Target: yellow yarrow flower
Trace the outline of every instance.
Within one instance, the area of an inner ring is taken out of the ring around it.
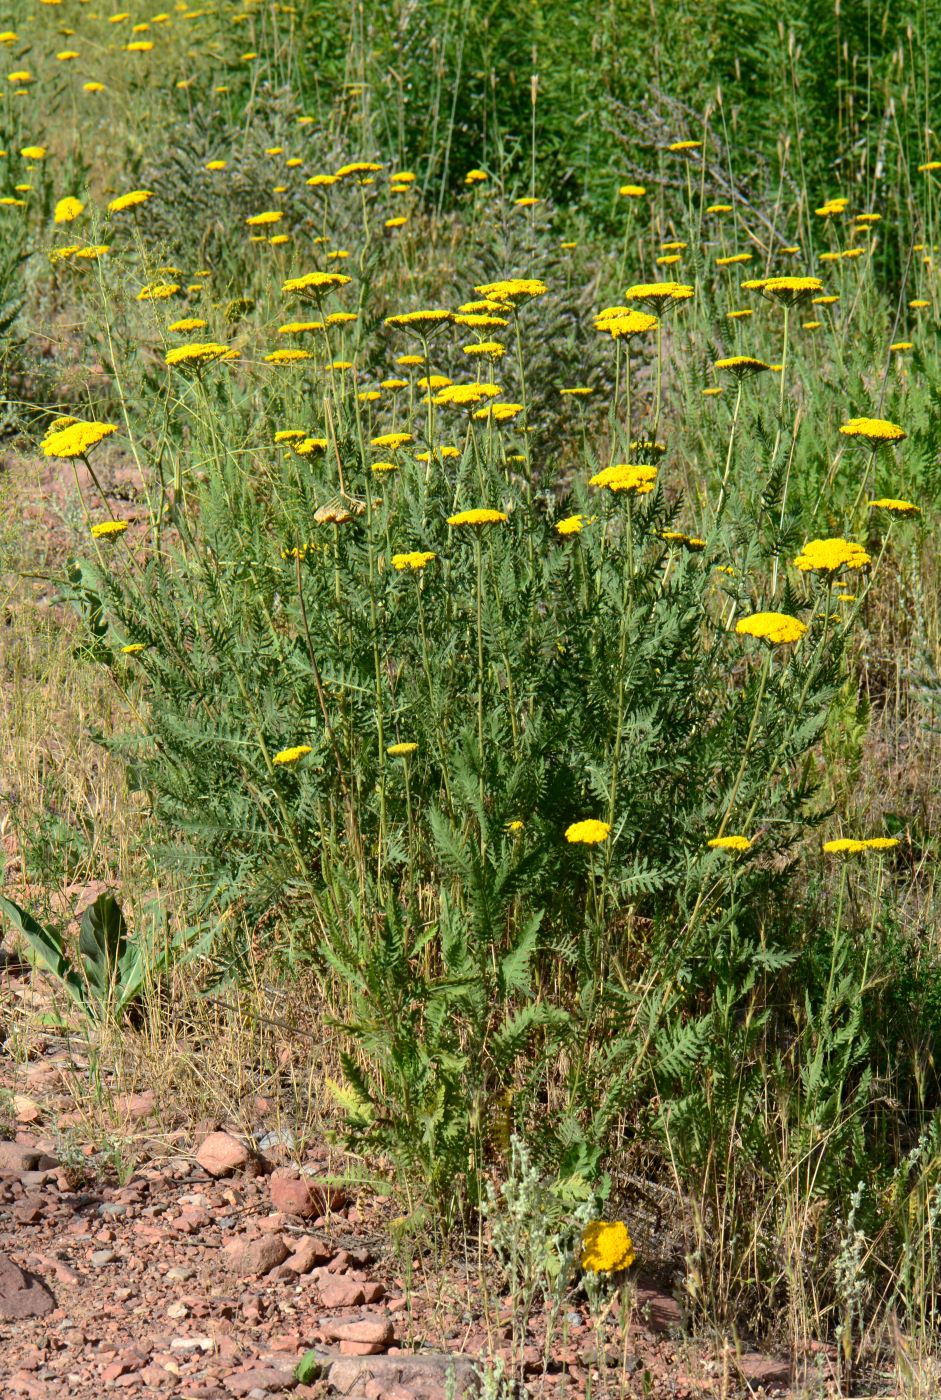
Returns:
[[[588,521],[584,514],[578,513],[556,522],[554,528],[557,534],[564,537],[581,533]]]
[[[922,510],[919,506],[909,501],[895,498],[880,498],[868,502],[868,509],[878,508],[901,514],[918,514]]]
[[[611,829],[610,824],[596,819],[584,819],[568,826],[565,832],[566,841],[571,844],[585,844],[590,845],[604,843],[609,837]]]
[[[291,765],[312,752],[312,746],[306,745],[298,745],[282,749],[272,757],[272,763],[278,765]]]
[[[195,342],[171,348],[165,356],[165,363],[169,366],[192,364],[199,365],[222,359],[234,358],[238,352],[225,344],[213,342]]]
[[[58,224],[70,222],[80,216],[84,209],[83,203],[75,197],[68,196],[61,199],[56,203],[54,211],[54,222]]]
[[[851,419],[838,430],[846,436],[862,438],[871,445],[892,444],[902,441],[907,437],[907,433],[899,426],[887,420],[865,417],[857,417]]]
[[[839,537],[810,540],[792,562],[802,572],[821,572],[833,574],[844,569],[854,570],[865,567],[872,562],[869,554],[859,545]]]
[[[712,838],[707,842],[708,848],[740,852],[744,852],[752,847],[752,839],[742,835],[729,835]]]
[[[740,635],[749,635],[765,641],[772,645],[779,645],[795,643],[803,637],[807,630],[806,624],[791,615],[774,611],[767,611],[753,614],[739,619],[736,625],[736,633]]]
[[[589,481],[589,485],[617,492],[624,491],[639,494],[647,494],[653,491],[657,475],[657,468],[647,464],[615,464],[595,474]]]
[[[286,294],[302,294],[308,292],[316,293],[330,289],[339,288],[347,284],[352,280],[349,276],[341,273],[323,272],[316,271],[297,277],[288,279],[282,284],[281,291]]]
[[[153,192],[148,190],[134,190],[111,201],[106,208],[109,213],[118,213],[133,207],[137,207],[153,197]]]
[[[392,567],[399,571],[418,571],[423,569],[433,560],[437,557],[436,553],[431,551],[414,551],[394,554],[391,559]]]
[[[413,435],[406,432],[392,432],[379,435],[370,439],[370,446],[389,449],[393,451],[414,441]]]
[[[120,520],[110,520],[94,524],[90,528],[90,534],[97,539],[117,538],[128,529],[128,522]]]
[[[547,284],[538,279],[511,278],[477,286],[473,289],[482,297],[500,302],[509,302],[512,306],[518,301],[524,301],[545,295],[548,290]]]
[[[582,1234],[581,1268],[589,1273],[614,1273],[629,1267],[636,1261],[632,1241],[624,1222],[607,1222],[598,1220],[587,1223]]]
[[[386,750],[387,755],[395,757],[401,756],[405,757],[415,752],[418,748],[418,744],[414,742],[399,742],[388,746]]]
[[[75,421],[57,430],[47,433],[42,443],[42,450],[45,456],[67,459],[84,456],[90,448],[118,430],[116,425],[93,421],[89,422]]]
[[[469,526],[473,527],[490,524],[502,523],[508,520],[508,514],[498,510],[487,508],[472,508],[457,513],[447,518],[447,523],[453,527]]]

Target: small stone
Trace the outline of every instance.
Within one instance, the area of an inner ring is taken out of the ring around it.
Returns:
[[[247,1146],[226,1132],[218,1131],[209,1133],[202,1143],[196,1154],[196,1161],[200,1167],[210,1175],[216,1177],[227,1175],[247,1165],[250,1156]]]
[[[346,1356],[368,1356],[382,1353],[386,1348],[380,1343],[366,1343],[343,1339],[340,1343],[340,1354]]]
[[[34,1276],[25,1272],[4,1254],[0,1254],[0,1319],[13,1320],[44,1316],[55,1308],[55,1300],[42,1282]]]
[[[329,1247],[318,1236],[310,1235],[300,1239],[287,1265],[297,1274],[305,1274],[310,1272],[313,1268],[324,1265],[329,1262],[331,1255]]]
[[[256,1366],[247,1371],[237,1372],[225,1377],[222,1383],[227,1391],[236,1396],[248,1396],[254,1391],[265,1393],[276,1392],[293,1389],[298,1383],[292,1372],[265,1366]]]
[[[14,1142],[0,1141],[0,1174],[17,1174],[39,1168],[39,1160],[43,1154],[32,1148],[28,1148]]]
[[[320,1288],[321,1306],[327,1310],[342,1307],[362,1306],[366,1301],[363,1285],[353,1280],[349,1280],[340,1278],[323,1283]]]
[[[332,1340],[354,1344],[358,1346],[374,1346],[383,1349],[394,1341],[394,1328],[390,1319],[382,1317],[376,1317],[347,1322],[330,1321],[324,1324],[324,1333]],[[352,1352],[347,1354],[355,1355],[368,1354],[364,1352]]]
[[[239,1238],[226,1245],[223,1251],[231,1269],[240,1276],[249,1277],[262,1277],[289,1258],[289,1251],[280,1236],[266,1235],[249,1241]]]
[[[328,1208],[335,1211],[341,1208],[346,1199],[342,1191],[298,1175],[291,1171],[281,1169],[272,1174],[269,1184],[272,1204],[275,1210],[306,1219],[322,1216]]]
[[[194,1277],[195,1271],[191,1266],[175,1266],[166,1271],[165,1278],[171,1282],[184,1282],[189,1280]]]
[[[93,1251],[88,1258],[93,1267],[98,1268],[104,1267],[114,1262],[117,1257],[116,1250],[106,1248]]]
[[[133,1093],[118,1095],[113,1101],[113,1106],[116,1114],[120,1117],[135,1121],[139,1121],[150,1116],[155,1111],[155,1096],[153,1090],[148,1090],[141,1093]]]
[[[25,1095],[13,1094],[13,1107],[16,1120],[21,1123],[32,1124],[39,1122],[42,1116],[42,1111],[38,1103],[33,1099]]]

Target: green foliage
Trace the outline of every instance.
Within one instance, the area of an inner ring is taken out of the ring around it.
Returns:
[[[25,940],[32,959],[51,973],[67,992],[77,1008],[91,1021],[119,1020],[133,1011],[146,985],[168,965],[171,949],[142,934],[129,941],[123,913],[114,896],[104,891],[84,912],[80,921],[77,955],[70,953],[60,928],[44,926],[11,899],[0,896],[0,913]]]

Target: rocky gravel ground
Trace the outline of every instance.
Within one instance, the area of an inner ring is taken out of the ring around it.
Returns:
[[[41,1133],[18,1131],[15,1141],[0,1142],[0,1362],[3,1394],[37,1400],[94,1400],[110,1390],[204,1400],[293,1392],[299,1397],[334,1394],[371,1400],[438,1400],[475,1388],[483,1359],[500,1355],[512,1371],[510,1300],[497,1300],[497,1322],[425,1298],[382,1264],[371,1210],[316,1180],[323,1163],[304,1161],[303,1169],[269,1167],[232,1133],[209,1132],[192,1154],[137,1168],[126,1183],[81,1180],[73,1167],[61,1165]],[[641,1287],[625,1350],[605,1357],[607,1380],[622,1394],[687,1396],[730,1392],[717,1364],[699,1359],[699,1376],[688,1375],[688,1357],[666,1335],[681,1322],[677,1303],[665,1292]],[[583,1394],[592,1371],[598,1379],[597,1338],[585,1311],[574,1305],[565,1320],[565,1337],[548,1342],[537,1316],[520,1361],[532,1394]],[[751,1393],[782,1394],[787,1368],[762,1358],[744,1357],[738,1368],[751,1367]],[[137,1095],[131,1111],[146,1114],[150,1095]]]

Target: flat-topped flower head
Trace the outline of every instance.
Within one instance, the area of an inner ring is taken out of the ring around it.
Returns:
[[[108,204],[107,209],[108,213],[119,213],[132,208],[139,207],[153,197],[153,191],[140,189],[132,191],[117,197]]]
[[[351,281],[350,276],[340,273],[314,271],[297,277],[287,279],[282,284],[281,291],[285,294],[311,294],[315,295],[321,292],[342,287]]]
[[[440,374],[433,374],[419,377],[416,382],[417,387],[428,391],[432,391],[436,392],[450,386],[453,382],[448,376]]]
[[[487,181],[490,178],[487,172],[479,168],[475,168],[470,170],[465,174],[464,183],[470,186]]]
[[[117,426],[97,421],[72,421],[65,426],[50,432],[44,437],[42,444],[43,454],[49,457],[69,459],[83,456],[106,437],[118,431]]]
[[[204,319],[196,317],[189,317],[180,319],[169,324],[167,330],[176,333],[190,332],[196,330],[205,328],[207,323]]]
[[[615,492],[626,492],[636,494],[648,494],[654,490],[657,474],[657,467],[647,464],[614,464],[597,473],[589,479],[589,485]]]
[[[293,441],[290,445],[291,450],[297,455],[302,457],[325,451],[328,445],[327,439],[309,436],[305,436],[299,440]]]
[[[903,441],[908,434],[898,425],[886,420],[867,417],[854,417],[838,429],[842,434],[851,438],[861,439],[871,446],[890,445]]]
[[[418,744],[414,742],[399,742],[388,746],[386,750],[387,755],[393,757],[406,757],[418,750]]]
[[[335,179],[342,180],[352,177],[374,175],[383,169],[382,163],[359,161],[349,163],[340,167],[335,173]]]
[[[759,290],[762,295],[785,306],[790,307],[810,298],[824,290],[820,279],[808,276],[777,276],[773,277],[747,280],[741,284],[743,288]]]
[[[492,384],[472,383],[474,384],[453,384],[446,387],[436,394],[433,401],[437,406],[466,406],[479,404],[485,400],[499,396],[503,391],[497,386]]]
[[[467,312],[458,312],[453,315],[452,319],[454,324],[473,329],[495,329],[507,327],[509,323],[506,317],[487,313]]]
[[[883,837],[861,839],[839,838],[825,842],[822,846],[822,851],[828,854],[854,854],[869,851],[883,851],[897,848],[900,844],[898,838]]]
[[[793,561],[794,565],[803,572],[819,572],[832,574],[845,569],[854,570],[863,568],[871,563],[871,558],[862,547],[841,537],[813,539],[807,543]]]
[[[578,513],[555,522],[554,528],[557,534],[563,537],[580,534],[589,521],[584,514]]]
[[[303,744],[289,747],[281,750],[273,756],[272,763],[276,765],[287,766],[295,764],[301,759],[312,752],[312,746]]]
[[[493,360],[501,359],[506,353],[506,345],[496,341],[484,341],[463,346],[463,353],[473,357],[479,356]]]
[[[393,451],[414,441],[413,435],[407,432],[391,432],[370,438],[370,446],[389,449]]]
[[[506,522],[509,518],[507,513],[498,510],[486,508],[474,508],[459,512],[447,518],[448,525],[455,527],[475,527]]]
[[[729,204],[717,203],[707,207],[706,212],[711,214],[728,213],[733,212],[733,206]]]
[[[423,569],[438,556],[432,551],[412,551],[394,554],[391,559],[392,567],[399,571],[419,571]]]
[[[753,254],[750,252],[739,253],[716,258],[716,266],[729,266],[743,264],[752,260]]]
[[[868,509],[880,509],[899,514],[921,514],[921,508],[914,503],[903,499],[893,498],[879,498],[868,502]]]
[[[54,213],[54,222],[58,224],[71,222],[80,216],[84,209],[83,203],[75,197],[67,196],[56,202]]]
[[[762,360],[750,356],[738,355],[721,359],[715,362],[715,369],[730,371],[736,379],[743,379],[770,370],[770,365]]]
[[[708,848],[738,852],[744,852],[752,847],[752,839],[740,834],[733,834],[712,838],[707,842]]]
[[[298,334],[321,330],[324,328],[324,322],[319,320],[313,321],[294,321],[286,323],[278,327],[278,334],[286,335],[291,334]]]
[[[194,342],[171,348],[165,356],[165,362],[169,367],[193,365],[199,366],[220,360],[235,358],[238,353],[232,348],[219,342]]]
[[[139,653],[146,649],[145,643],[131,643],[121,646],[120,650],[123,655],[134,655]]]
[[[913,349],[913,342],[907,341],[898,341],[890,344],[889,349],[894,352],[902,353],[910,351]]]
[[[142,288],[137,295],[137,301],[149,301],[169,299],[180,291],[179,283],[151,283]]]
[[[629,338],[652,331],[657,325],[657,316],[625,307],[611,307],[599,313],[594,320],[595,329],[600,332],[610,334],[612,339]]]
[[[545,295],[548,290],[547,284],[538,279],[511,278],[477,286],[473,289],[483,298],[500,302],[509,302],[511,305]]]
[[[477,420],[491,420],[498,423],[510,421],[524,411],[524,405],[515,403],[490,403],[474,411],[473,418]]]
[[[937,160],[932,160],[921,164],[917,168],[919,173],[929,173],[941,170],[941,161]]]
[[[128,530],[128,522],[123,520],[111,520],[93,524],[89,530],[94,539],[112,539],[118,537]]]
[[[452,318],[452,314],[449,310],[441,308],[417,309],[404,313],[395,314],[386,318],[384,323],[388,326],[405,328],[431,326],[444,324]]]
[[[771,645],[780,645],[796,643],[803,637],[807,630],[806,624],[791,615],[775,611],[763,611],[741,618],[736,624],[736,633],[740,635],[748,635],[767,642]]]
[[[565,838],[568,843],[592,845],[605,842],[610,837],[611,827],[609,823],[595,819],[583,819],[568,826],[565,832]]]
[[[277,445],[284,442],[301,441],[306,437],[305,431],[300,429],[289,429],[275,431],[274,440]]]
[[[619,186],[619,194],[624,197],[633,198],[643,198],[646,194],[646,187],[641,185],[629,183]]]
[[[700,149],[703,143],[698,140],[680,140],[669,144],[667,149],[673,153],[688,153]]]
[[[255,215],[250,216],[245,219],[246,225],[250,227],[258,227],[270,225],[280,222],[284,216],[282,211],[272,210],[268,210]]]
[[[695,289],[690,285],[671,281],[665,282],[636,284],[627,289],[625,295],[630,300],[639,301],[661,315],[672,307],[692,298]]]
[[[265,362],[276,364],[287,364],[312,359],[312,353],[308,350],[297,348],[280,348],[266,354],[263,358]]]
[[[593,1274],[615,1273],[631,1266],[635,1260],[632,1240],[623,1221],[607,1222],[598,1220],[588,1223],[583,1230],[580,1262],[583,1270]]]

